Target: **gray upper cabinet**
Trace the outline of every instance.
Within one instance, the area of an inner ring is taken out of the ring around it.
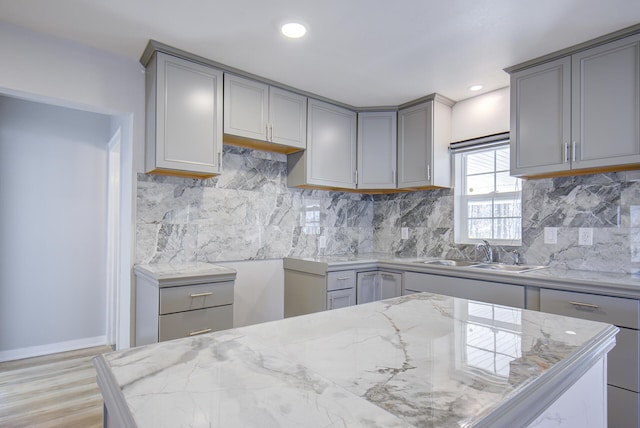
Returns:
[[[531,68],[511,75],[511,165],[510,169],[511,175],[518,176],[535,175],[569,170],[571,166],[568,154],[570,138],[571,112],[570,104],[571,98],[571,62],[569,57],[558,60]]]
[[[146,74],[146,114],[147,118],[146,143],[146,172],[153,173],[204,178],[220,174],[220,166],[222,139],[222,89],[223,73],[218,70],[156,51],[147,67]]]
[[[572,157],[574,169],[606,167],[610,165],[640,164],[640,34],[578,53],[572,56]]]
[[[272,150],[288,153],[306,148],[307,97],[256,81],[226,73],[224,84],[224,125],[225,141],[233,144],[243,143],[239,139],[229,138],[234,136],[273,144]],[[244,142],[246,146],[269,149],[268,146]]]
[[[397,123],[397,114],[394,110],[388,112],[366,112],[358,113],[357,163],[357,188],[362,189],[396,189]]]
[[[452,101],[438,95],[425,102],[401,109],[398,114],[398,188],[416,188],[451,187],[451,165],[448,149],[450,142]]]
[[[307,151],[288,154],[288,177],[287,182],[289,187],[319,187],[352,189],[356,188],[356,150],[357,116],[356,112],[321,101],[308,99]]]
[[[511,74],[511,174],[515,176],[536,177],[571,174],[581,172],[611,171],[635,168],[640,164],[640,35],[635,35],[587,49],[538,65],[517,70]]]

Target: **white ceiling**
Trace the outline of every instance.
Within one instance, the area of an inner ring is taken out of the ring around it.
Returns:
[[[139,59],[148,40],[152,39],[251,73],[354,106],[396,105],[436,92],[458,101],[476,95],[467,89],[471,84],[482,83],[485,87],[481,93],[507,86],[509,82],[504,68],[640,22],[640,0],[255,0],[212,1],[205,0],[0,0],[0,20],[133,58]],[[303,20],[310,27],[307,36],[298,40],[286,39],[278,33],[279,23],[292,18]]]

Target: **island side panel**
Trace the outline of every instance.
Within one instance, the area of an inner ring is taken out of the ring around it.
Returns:
[[[576,427],[587,428],[607,428],[607,370],[607,355],[600,359],[579,379],[528,426],[538,428]]]
[[[284,276],[284,318],[318,312],[326,310],[327,293],[326,276],[318,275],[285,269]]]

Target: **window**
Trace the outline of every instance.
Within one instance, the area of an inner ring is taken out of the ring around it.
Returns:
[[[521,180],[510,176],[509,170],[510,146],[502,146],[469,150],[454,154],[456,178],[454,213],[455,213],[455,243],[477,243],[483,240],[504,245],[521,245]]]

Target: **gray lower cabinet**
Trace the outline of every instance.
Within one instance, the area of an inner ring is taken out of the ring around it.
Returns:
[[[356,293],[354,288],[348,288],[348,289],[329,291],[327,293],[327,300],[326,309],[329,310],[343,308],[355,305],[356,303]]]
[[[333,188],[356,189],[356,183],[357,116],[356,112],[331,104],[309,98],[308,103],[307,128],[307,149],[301,152],[289,154],[287,158],[288,167],[287,186],[292,187],[303,187],[307,186]]]
[[[359,272],[357,275],[357,285],[356,298],[357,304],[367,303],[371,302],[400,296],[402,293],[402,273],[379,271],[372,271],[370,272]]]
[[[423,292],[428,292],[489,303],[520,308],[525,308],[525,287],[516,285],[497,283],[471,279],[412,272],[405,272],[403,280],[404,282],[404,290],[403,294],[409,294]]]
[[[222,267],[214,274],[202,275],[190,275],[184,272],[173,275],[162,271],[162,265],[135,266],[136,280],[136,335],[135,344],[137,346],[233,328],[234,281],[235,272]]]
[[[358,271],[353,269],[327,272],[306,272],[285,268],[284,311],[284,316],[288,317],[351,306],[364,303],[400,296],[402,289],[402,274],[397,272],[377,271]]]
[[[540,311],[613,324],[619,327],[620,331],[616,338],[616,346],[608,355],[608,409],[609,427],[639,427],[638,413],[640,398],[639,356],[640,350],[638,329],[640,309],[638,300],[558,290],[540,289]]]
[[[304,272],[285,268],[284,277],[284,317],[289,317],[355,305],[356,301],[356,272],[352,270],[337,271],[320,273]]]
[[[202,178],[211,177],[220,173],[222,145],[222,89],[223,73],[219,70],[156,51],[146,69],[146,172],[159,174]]]
[[[515,176],[531,177],[570,174],[577,171],[619,170],[632,168],[640,163],[640,34],[628,37],[587,49],[583,48],[563,57],[537,65],[516,66],[509,69],[511,76],[511,174]]]

